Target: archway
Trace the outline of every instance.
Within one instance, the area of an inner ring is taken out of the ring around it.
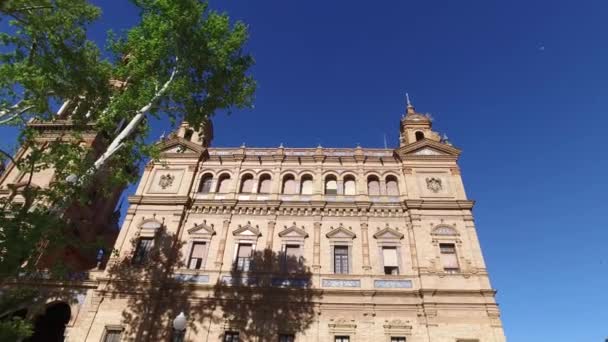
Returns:
[[[64,302],[58,302],[48,306],[43,314],[36,317],[34,324],[34,332],[32,336],[24,340],[24,342],[63,342],[66,324],[70,321],[71,313],[70,306]]]

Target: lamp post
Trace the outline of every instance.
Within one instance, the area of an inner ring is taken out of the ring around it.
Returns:
[[[183,342],[184,340],[187,322],[187,319],[183,311],[173,320],[173,342]]]

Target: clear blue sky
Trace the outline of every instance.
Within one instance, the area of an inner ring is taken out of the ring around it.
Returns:
[[[215,146],[235,146],[244,142],[249,146],[317,146],[353,147],[358,143],[367,147],[382,147],[385,133],[391,147],[397,143],[399,117],[404,110],[404,93],[409,92],[418,111],[432,113],[437,131],[446,132],[456,146],[464,150],[460,163],[469,197],[477,201],[475,212],[477,228],[493,285],[497,290],[505,331],[510,342],[561,341],[567,342],[602,341],[608,336],[608,230],[606,133],[608,98],[608,2],[604,1],[314,1],[262,1],[212,0],[212,6],[229,12],[234,17],[250,24],[251,39],[248,48],[258,61],[253,71],[259,83],[254,110],[236,111],[231,116],[219,115],[215,120]],[[100,42],[106,29],[126,28],[136,20],[136,13],[127,1],[95,0],[104,10],[103,20],[90,32]],[[6,136],[0,139],[4,145],[15,140]],[[156,137],[165,128],[155,125]]]

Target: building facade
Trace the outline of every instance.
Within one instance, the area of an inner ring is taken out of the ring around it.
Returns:
[[[66,331],[66,341],[186,341],[419,342],[505,342],[498,308],[480,248],[472,212],[474,202],[467,198],[457,162],[460,151],[432,130],[432,121],[409,104],[400,122],[400,143],[396,149],[348,148],[249,148],[210,148],[213,131],[210,123],[195,131],[184,122],[177,131],[159,143],[160,158],[146,166],[135,194],[129,197],[129,207],[106,270],[91,271],[89,280],[74,286],[77,300],[70,303],[71,315]],[[184,332],[172,329],[172,321],[183,311],[187,324]]]

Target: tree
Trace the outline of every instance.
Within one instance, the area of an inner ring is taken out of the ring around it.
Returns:
[[[196,129],[218,111],[251,106],[256,81],[248,74],[254,59],[243,50],[248,37],[247,27],[241,22],[232,23],[227,15],[210,10],[207,3],[195,0],[131,0],[140,11],[139,21],[131,29],[119,34],[109,34],[108,45],[103,49],[86,37],[87,25],[100,17],[101,11],[86,0],[10,0],[0,3],[0,20],[9,22],[10,28],[0,35],[0,124],[19,127],[19,143],[29,149],[24,158],[13,160],[10,152],[0,150],[1,154],[30,176],[28,181],[14,188],[11,196],[0,198],[0,283],[2,287],[18,278],[40,276],[36,261],[41,252],[60,248],[71,242],[59,231],[70,224],[63,213],[75,202],[86,203],[90,198],[91,184],[108,190],[133,181],[136,175],[130,166],[139,165],[144,158],[154,156],[154,148],[145,143],[149,116],[188,121]],[[37,132],[25,123],[29,120],[48,120],[58,118],[58,112],[72,124],[73,131],[41,146],[35,143]],[[52,167],[55,181],[52,187],[40,188],[31,184],[31,174]],[[102,135],[105,142],[97,151],[82,145],[82,136],[92,130]],[[2,296],[18,299],[26,306],[35,302],[39,294],[29,292],[27,296]],[[58,279],[70,269],[67,265],[55,265],[54,269],[46,270]],[[18,318],[9,328],[23,335],[27,330]],[[0,324],[0,330],[7,329],[7,324]]]

